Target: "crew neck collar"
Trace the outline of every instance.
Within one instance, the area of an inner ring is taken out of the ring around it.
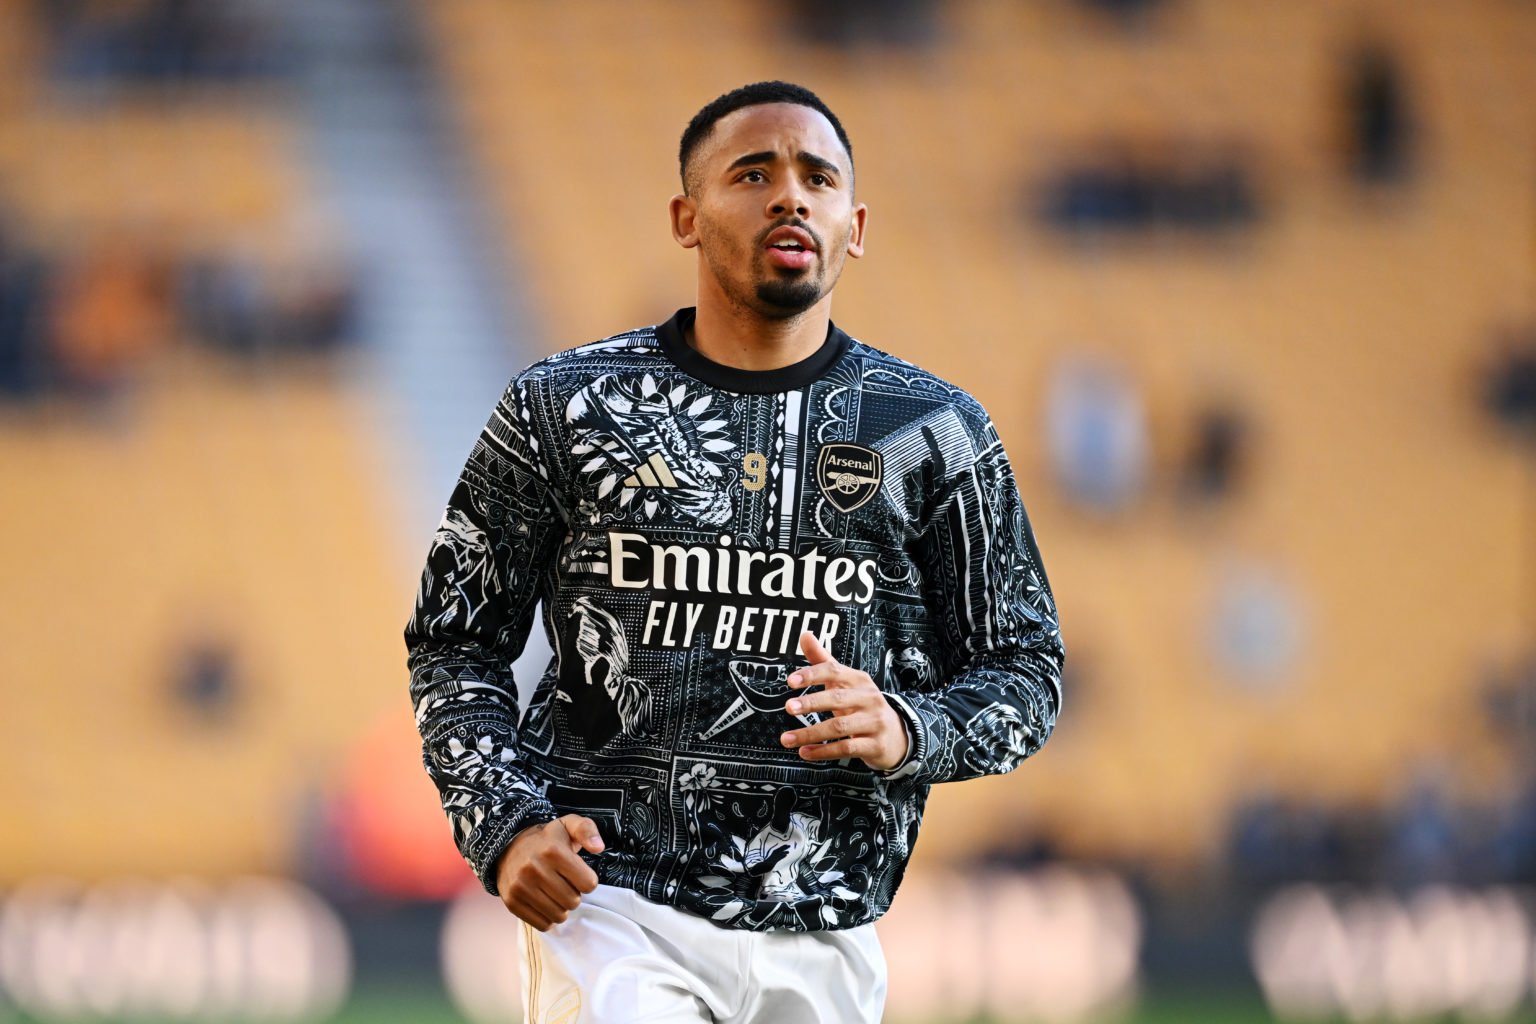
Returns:
[[[677,311],[672,318],[657,326],[656,333],[663,352],[680,368],[692,376],[719,389],[739,393],[762,394],[784,392],[801,388],[824,376],[846,353],[852,342],[848,335],[829,322],[826,339],[816,351],[800,361],[770,370],[748,370],[716,362],[690,346],[686,339],[686,331],[696,317],[696,307],[685,307]]]

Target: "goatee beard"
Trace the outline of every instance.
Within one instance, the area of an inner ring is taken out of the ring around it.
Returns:
[[[814,283],[808,280],[794,281],[775,280],[759,283],[756,288],[756,293],[759,300],[774,311],[787,318],[804,312],[813,306],[821,297],[818,289]]]

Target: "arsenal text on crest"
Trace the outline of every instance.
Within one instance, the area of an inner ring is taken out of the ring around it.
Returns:
[[[819,452],[815,470],[817,483],[826,499],[838,510],[848,514],[862,506],[872,498],[880,487],[883,459],[881,453],[859,445],[844,443],[830,443],[822,446]]]

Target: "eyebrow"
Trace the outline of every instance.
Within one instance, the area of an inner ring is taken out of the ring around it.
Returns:
[[[802,151],[797,154],[798,161],[814,168],[836,174],[842,174],[842,170],[836,163],[806,151]]]
[[[806,151],[801,151],[796,154],[797,161],[818,170],[840,175],[844,172],[837,164],[825,158]],[[728,166],[727,171],[730,172],[747,166],[774,162],[778,155],[775,151],[761,151],[740,156]]]

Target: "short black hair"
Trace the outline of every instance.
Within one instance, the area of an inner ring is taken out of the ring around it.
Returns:
[[[827,118],[848,155],[851,165],[853,157],[851,143],[839,119],[819,97],[807,88],[788,82],[773,80],[754,83],[735,89],[716,98],[702,108],[691,120],[681,136],[679,148],[679,170],[685,193],[689,188],[688,173],[689,161],[698,147],[710,134],[716,122],[739,109],[763,104],[786,103],[800,105],[815,110]]]

